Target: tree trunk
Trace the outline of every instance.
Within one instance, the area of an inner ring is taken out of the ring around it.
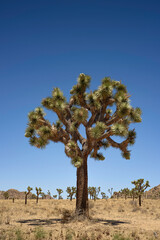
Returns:
[[[87,157],[83,159],[83,163],[81,167],[77,168],[77,189],[76,206],[76,213],[79,215],[83,215],[87,217],[89,216],[88,201],[88,180],[87,163]]]
[[[141,206],[141,195],[139,195],[139,206]]]
[[[25,195],[25,206],[27,203],[27,195]]]
[[[38,196],[37,194],[36,202],[38,205]]]

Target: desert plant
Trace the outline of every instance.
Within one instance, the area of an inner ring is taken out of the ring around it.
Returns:
[[[65,152],[68,157],[71,158],[71,162],[77,169],[77,185],[76,212],[80,215],[89,216],[88,205],[88,181],[87,162],[89,156],[97,160],[103,160],[106,158],[99,151],[100,147],[105,149],[110,146],[120,149],[122,153],[122,157],[126,159],[130,159],[130,152],[128,149],[128,145],[134,144],[136,135],[135,130],[130,130],[129,127],[130,123],[141,122],[141,110],[138,108],[133,108],[130,104],[129,98],[130,97],[125,86],[119,81],[115,81],[108,77],[104,78],[99,88],[93,92],[89,92],[85,91],[89,88],[91,78],[83,73],[81,73],[78,78],[78,83],[70,90],[71,96],[68,102],[59,88],[53,88],[52,97],[48,97],[42,100],[42,105],[46,108],[56,113],[58,117],[58,121],[52,124],[44,118],[45,114],[43,108],[39,107],[28,114],[28,125],[24,136],[30,138],[30,144],[38,148],[44,148],[50,141],[63,143],[65,146]],[[85,127],[86,137],[83,137],[79,129],[81,124]],[[117,142],[111,137],[114,136],[124,137],[123,142]],[[114,104],[117,108],[113,114],[111,109]]]
[[[108,189],[109,194],[110,192],[111,198],[113,193],[113,188],[109,188],[111,189]]]
[[[128,197],[130,193],[130,190],[127,188],[125,188],[121,190],[122,195],[126,196],[125,197],[125,201],[127,199],[127,195]]]
[[[33,187],[32,189],[29,185],[26,192],[25,190],[25,204],[27,204],[27,198],[29,194],[33,189]]]
[[[68,194],[67,198],[68,196],[72,202],[72,199],[74,195],[75,193],[76,195],[76,187],[67,187],[66,191]]]
[[[63,190],[61,189],[56,189],[58,193],[58,199],[62,199],[61,195],[63,192]]]
[[[101,192],[102,199],[107,199],[107,197],[105,193],[103,192]]]
[[[44,192],[40,192],[42,193],[40,194],[42,198],[42,199],[46,199],[46,194]]]
[[[133,199],[133,202],[136,196],[137,198],[137,192],[135,188],[134,188],[130,190],[130,195]]]
[[[130,182],[135,185],[135,191],[138,196],[139,200],[139,206],[141,206],[141,199],[142,195],[146,189],[146,188],[150,187],[149,182],[150,181],[146,181],[146,183],[144,183],[144,179],[139,179],[135,181]]]
[[[50,199],[53,197],[51,197],[51,193],[49,189],[47,192],[47,196],[48,194]]]
[[[42,193],[42,189],[39,187],[38,189],[37,187],[35,188],[36,192],[36,196],[37,194],[36,199],[36,203],[38,204],[39,195]]]
[[[39,240],[47,238],[46,237],[46,233],[43,228],[39,227],[37,227],[35,231],[35,239]]]
[[[53,198],[56,199],[57,199],[57,195],[53,195]]]
[[[9,193],[7,191],[3,193],[3,195],[5,199],[9,199]]]

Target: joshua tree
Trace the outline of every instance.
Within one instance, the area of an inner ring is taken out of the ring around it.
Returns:
[[[92,187],[88,187],[88,193],[90,196],[90,200],[92,197]]]
[[[57,199],[57,195],[53,195],[53,198],[56,199]]]
[[[141,197],[144,192],[146,189],[146,188],[150,187],[149,182],[150,181],[146,181],[146,183],[144,183],[144,179],[139,179],[136,181],[132,181],[131,183],[135,185],[135,189],[137,196],[138,194],[139,202],[139,206],[141,206]]]
[[[82,73],[79,75],[77,84],[72,87],[70,99],[67,101],[62,92],[59,88],[53,88],[52,97],[43,98],[42,103],[43,107],[56,113],[58,117],[58,121],[52,124],[45,118],[45,114],[42,107],[38,107],[33,111],[28,114],[28,126],[25,133],[26,137],[30,138],[30,144],[38,148],[44,148],[50,141],[63,143],[65,146],[65,154],[71,159],[71,163],[77,168],[77,186],[76,209],[76,214],[88,216],[89,215],[88,202],[88,180],[87,161],[89,156],[97,160],[103,160],[106,158],[99,151],[100,147],[105,149],[110,146],[120,149],[122,153],[122,157],[126,159],[130,159],[130,152],[128,149],[128,145],[134,144],[136,135],[135,130],[130,130],[129,127],[130,123],[141,122],[141,110],[138,108],[133,108],[130,104],[129,95],[125,86],[119,81],[110,80],[110,77],[105,77],[97,90],[88,92],[86,91],[90,84],[90,77]],[[122,142],[116,142],[111,136],[119,136],[125,138]],[[83,125],[85,129],[86,137],[83,137],[81,132],[79,129],[80,125]],[[114,112],[112,114],[112,108]]]
[[[127,188],[125,188],[121,190],[121,192],[125,197],[125,201],[127,199],[127,195],[128,197],[130,193],[130,190]]]
[[[103,192],[101,192],[102,199],[107,199],[106,194]]]
[[[73,195],[76,194],[76,187],[67,187],[66,191],[68,194],[67,198],[68,196],[72,202]]]
[[[133,199],[133,202],[136,196],[137,196],[137,192],[135,188],[134,188],[130,190],[130,195]]]
[[[9,193],[7,191],[3,193],[4,198],[7,199],[9,198]]]
[[[93,193],[94,201],[99,198],[98,197],[100,191],[100,187],[96,188],[97,187],[93,187]]]
[[[35,188],[36,192],[36,196],[37,194],[36,199],[36,203],[38,204],[39,195],[42,194],[42,189],[40,188],[35,187],[37,188]]]
[[[61,195],[63,192],[63,190],[61,189],[56,189],[58,193],[58,199],[62,199]]]
[[[110,194],[112,198],[113,188],[109,188],[111,189],[108,189],[109,194],[110,192]]]
[[[46,199],[46,194],[43,192],[42,191],[40,195],[42,196],[42,199]]]
[[[51,200],[51,193],[48,189],[47,193],[50,197]]]
[[[29,185],[26,192],[25,190],[25,204],[27,204],[27,198],[29,194],[33,189],[33,187],[32,189]]]

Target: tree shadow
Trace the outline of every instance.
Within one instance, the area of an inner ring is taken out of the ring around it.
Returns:
[[[57,218],[53,219],[33,219],[21,220],[17,221],[19,223],[24,224],[22,223],[26,224],[25,223],[32,226],[36,226],[47,225],[52,225],[62,221],[62,219],[58,219]]]
[[[21,220],[17,221],[18,223],[25,224],[32,226],[38,226],[51,225],[59,223],[68,223],[71,221],[65,221],[62,219],[58,218],[54,218],[52,219],[31,219]],[[91,222],[96,223],[101,223],[105,225],[118,226],[116,225],[125,224],[130,224],[130,222],[126,222],[117,220],[113,220],[99,219],[90,219]]]
[[[92,221],[96,223],[96,222],[99,223],[103,223],[105,225],[110,225],[114,226],[122,224],[130,224],[130,222],[126,222],[117,220],[112,220],[98,219],[92,219]]]

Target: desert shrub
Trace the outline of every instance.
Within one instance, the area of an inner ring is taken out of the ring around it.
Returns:
[[[72,218],[72,211],[71,211],[67,209],[63,209],[62,214],[62,222],[64,223],[70,221]]]
[[[75,236],[75,232],[71,229],[68,229],[66,233],[65,240],[70,240],[74,239],[73,236]]]
[[[120,234],[116,234],[113,236],[113,240],[129,240],[131,239],[127,237],[127,238],[123,236]]]
[[[140,208],[138,207],[134,207],[132,210],[132,212],[135,212],[140,211]]]
[[[130,202],[129,200],[129,204],[132,206],[137,207],[137,201],[135,201],[131,200]]]
[[[17,229],[15,233],[16,237],[16,240],[23,240],[23,238],[24,240],[23,235],[20,229],[18,229],[18,231]]]
[[[94,206],[94,202],[90,201],[89,202],[89,209],[92,209]]]
[[[45,239],[46,233],[43,228],[38,227],[35,231],[35,239],[42,240],[40,239]]]

